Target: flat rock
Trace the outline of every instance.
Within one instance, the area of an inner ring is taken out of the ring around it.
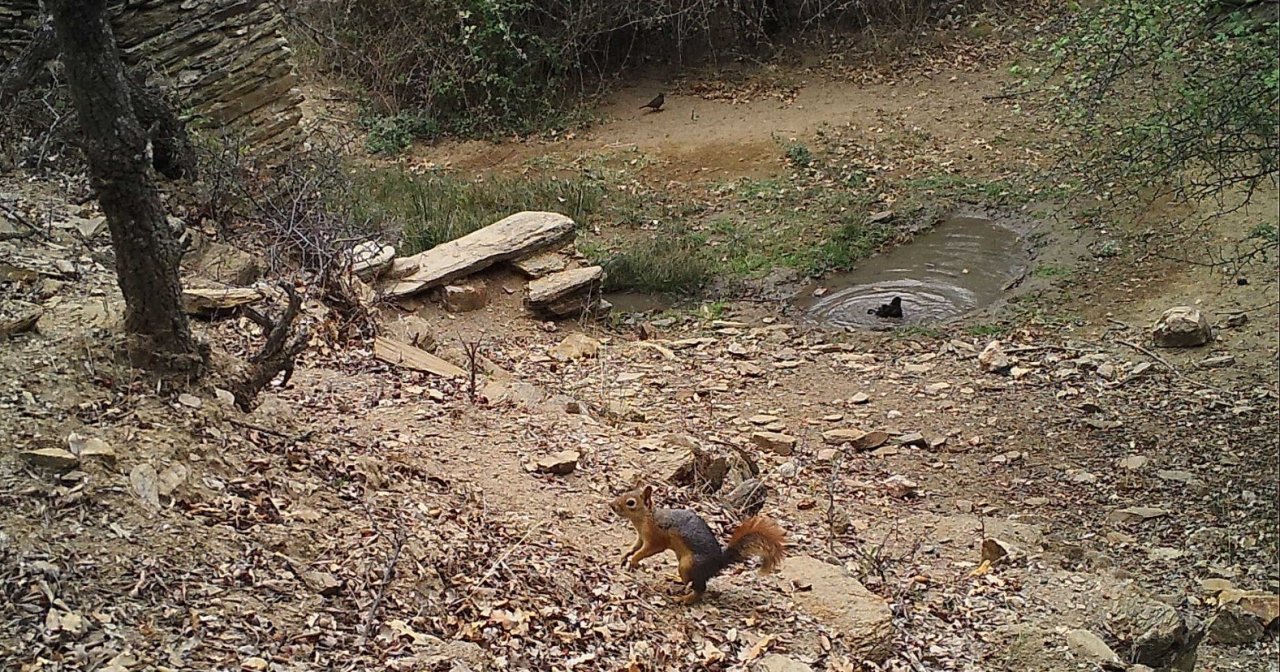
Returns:
[[[911,432],[898,437],[896,443],[901,446],[907,446],[928,447],[929,443],[921,433],[917,432]]]
[[[1188,306],[1178,306],[1169,309],[1163,313],[1152,329],[1151,335],[1154,343],[1160,347],[1172,348],[1181,347],[1194,347],[1204,345],[1213,338],[1212,328],[1207,318],[1198,309]]]
[[[1151,461],[1149,457],[1140,455],[1129,455],[1119,460],[1118,465],[1124,469],[1133,471],[1142,469],[1149,465]]]
[[[849,402],[856,405],[860,405],[869,403],[870,398],[868,394],[862,392],[858,392],[853,395],[849,400]]]
[[[1070,630],[1066,635],[1066,640],[1069,648],[1077,658],[1096,665],[1110,665],[1121,666],[1121,661],[1118,655],[1099,637],[1090,631],[1081,629]]]
[[[576,468],[581,457],[578,451],[568,450],[541,457],[535,463],[535,471],[556,475],[566,475],[572,473]]]
[[[528,277],[535,279],[565,270],[570,260],[563,254],[555,251],[547,251],[516,260],[510,264],[520,272]]]
[[[526,211],[517,213],[488,226],[454,240],[443,243],[413,256],[394,259],[388,275],[395,280],[382,288],[384,297],[389,298],[408,296],[474,273],[501,262],[527,256],[532,252],[565,243],[574,235],[574,221],[559,213]]]
[[[847,428],[823,431],[822,438],[827,445],[838,446],[848,444],[853,450],[861,452],[874,449],[884,444],[889,438],[888,433],[881,431],[864,432],[856,429]]]
[[[1114,510],[1106,516],[1107,522],[1118,523],[1142,522],[1152,519],[1165,516],[1170,513],[1166,510],[1154,507],[1138,506]]]
[[[555,304],[569,297],[596,289],[603,281],[605,275],[602,266],[593,266],[585,268],[571,269],[547,275],[532,281],[528,284],[527,304],[532,308],[541,308]]]
[[[86,437],[75,432],[71,432],[67,437],[68,449],[82,460],[90,458],[98,458],[110,462],[114,462],[117,456],[112,447],[104,440],[94,437]]]
[[[41,468],[60,471],[69,470],[79,465],[79,458],[71,452],[62,448],[49,447],[27,450],[20,452],[20,457],[31,465]]]
[[[758,431],[751,434],[751,441],[761,448],[782,456],[787,456],[791,455],[797,442],[795,437],[780,432],[762,431]]]
[[[435,351],[437,342],[432,325],[422,317],[415,315],[406,315],[398,319],[390,320],[379,325],[384,336],[394,340],[402,342],[427,351]]]
[[[1258,618],[1265,627],[1271,627],[1280,617],[1280,594],[1270,593],[1263,591],[1241,591],[1233,589],[1225,589],[1219,596],[1219,603],[1224,604],[1232,603],[1240,605],[1242,609]]]
[[[853,658],[881,662],[887,658],[892,648],[892,617],[888,604],[881,598],[871,593],[855,579],[845,575],[842,569],[804,555],[787,558],[781,570],[781,576],[797,589],[792,596],[797,605],[843,637],[851,652]]]
[[[317,571],[307,571],[302,574],[303,580],[314,590],[319,594],[328,596],[338,593],[341,587],[341,583],[332,573]]]
[[[1233,585],[1230,580],[1219,578],[1208,578],[1200,581],[1200,587],[1203,592],[1215,594],[1232,589]]]
[[[1201,368],[1221,368],[1233,366],[1236,361],[1233,355],[1224,355],[1205,358],[1205,359],[1198,363]]]

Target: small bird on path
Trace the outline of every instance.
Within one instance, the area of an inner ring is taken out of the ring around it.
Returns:
[[[665,101],[665,93],[659,93],[656,97],[646,104],[640,107],[640,109],[649,109],[655,112],[661,111],[661,109]]]
[[[868,309],[868,314],[873,314],[879,318],[903,318],[903,313],[901,303],[901,297],[894,297],[889,304],[883,304],[877,308],[873,309]]]

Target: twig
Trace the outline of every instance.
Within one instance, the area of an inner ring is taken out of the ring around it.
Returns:
[[[499,565],[517,549],[524,545],[524,544],[534,532],[539,530],[547,521],[543,520],[530,527],[530,528],[516,543],[507,549],[497,558],[493,562],[488,569],[482,576],[471,588],[466,597],[468,598],[480,588],[496,570]]]
[[[1205,389],[1220,393],[1220,394],[1229,395],[1229,393],[1213,386],[1195,380],[1180,372],[1176,367],[1166,360],[1150,350],[1144,347],[1126,340],[1119,340],[1118,342],[1124,345],[1140,352],[1155,360],[1166,368],[1178,378],[1184,381]]]
[[[293,444],[309,441],[315,434],[315,430],[309,430],[296,435],[290,435],[283,432],[252,423],[233,418],[229,418],[229,422],[233,425],[246,429],[255,431],[287,441]]]
[[[477,399],[477,373],[479,366],[478,362],[481,344],[481,340],[469,341],[460,339],[462,344],[463,350],[468,362],[468,371],[469,375],[468,386],[469,399],[474,404]]]
[[[378,591],[362,626],[361,638],[367,640],[379,609],[384,598],[387,589],[394,577],[395,571],[404,543],[406,536],[402,527],[397,527],[393,536],[393,550],[386,567]]]

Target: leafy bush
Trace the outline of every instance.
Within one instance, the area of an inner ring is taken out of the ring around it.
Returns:
[[[1184,200],[1220,198],[1234,191],[1249,195],[1260,186],[1277,183],[1280,154],[1280,63],[1276,59],[1276,44],[1280,43],[1280,26],[1273,3],[1208,0],[1106,0],[1069,16],[1064,32],[1037,45],[1044,61],[1037,75],[1043,82],[1049,103],[1075,140],[1067,146],[1070,165],[1093,195],[1105,197],[1152,187],[1170,188]]]

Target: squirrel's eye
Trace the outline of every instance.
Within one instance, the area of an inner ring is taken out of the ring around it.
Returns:
[[[626,506],[629,508],[634,508],[637,502],[633,499],[628,499],[626,502]]]

